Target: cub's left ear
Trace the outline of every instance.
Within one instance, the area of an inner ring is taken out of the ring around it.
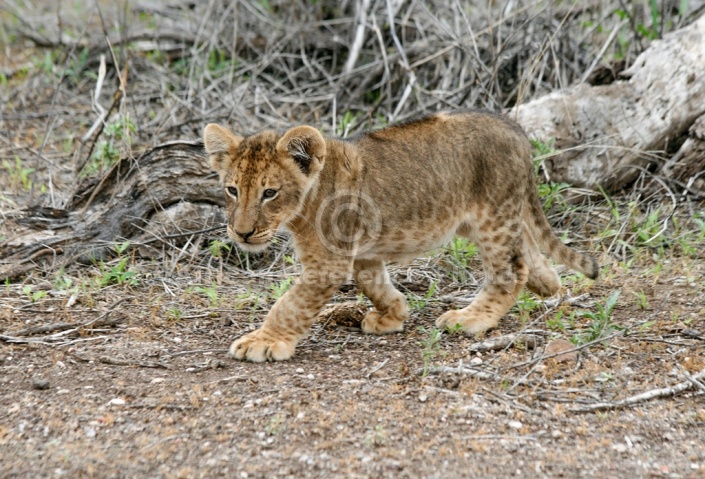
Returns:
[[[326,146],[324,138],[318,130],[309,126],[300,126],[289,129],[278,142],[276,147],[279,152],[290,155],[294,161],[305,175],[309,176],[321,170],[325,160],[326,150]]]

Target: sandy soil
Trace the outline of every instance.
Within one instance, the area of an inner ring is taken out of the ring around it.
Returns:
[[[644,290],[649,305],[641,310],[631,290],[641,290],[645,281],[636,274],[613,274],[593,287],[580,282],[587,295],[580,305],[542,305],[531,312],[524,326],[516,310],[489,339],[524,329],[544,331],[547,342],[583,331],[590,323],[580,318],[566,333],[546,327],[545,319],[560,311],[593,311],[617,287],[621,289],[609,338],[579,350],[577,359],[558,363],[551,359],[519,365],[542,355],[544,345],[530,351],[521,344],[483,353],[469,352],[477,340],[445,333],[428,361],[429,367],[470,365],[493,374],[485,380],[454,372],[423,374],[423,353],[433,318],[449,305],[434,300],[413,314],[403,333],[385,337],[365,336],[354,326],[366,304],[357,304],[355,288],[342,291],[289,363],[241,364],[224,354],[230,340],[260,324],[262,313],[235,309],[243,283],[236,274],[218,287],[218,306],[212,306],[204,295],[192,292],[172,296],[168,283],[149,279],[134,287],[114,287],[83,295],[69,308],[65,292],[49,289],[48,295],[33,304],[16,285],[5,286],[0,307],[0,334],[15,335],[20,330],[47,323],[85,324],[97,318],[114,325],[22,335],[28,344],[1,343],[0,362],[0,477],[510,477],[705,477],[705,409],[702,392],[694,388],[671,397],[643,401],[626,408],[585,413],[572,410],[687,381],[684,371],[696,373],[705,367],[702,336],[695,337],[705,301],[702,262],[690,265],[690,277],[676,277],[666,270]],[[260,281],[251,286],[263,300],[257,309],[266,309],[269,292]],[[188,283],[187,276],[167,281]]]

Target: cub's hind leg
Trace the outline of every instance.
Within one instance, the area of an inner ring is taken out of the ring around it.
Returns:
[[[529,290],[542,297],[548,297],[557,294],[561,288],[561,284],[559,276],[546,257],[540,250],[537,243],[528,229],[526,225],[523,225],[522,242],[522,255],[529,269],[529,274],[526,286]]]
[[[355,260],[354,265],[354,276],[358,285],[363,292],[373,303],[375,310],[368,313],[363,320],[361,327],[364,332],[370,334],[385,334],[402,331],[404,320],[409,318],[409,313],[406,300],[403,294],[393,287],[383,262],[379,260]]]
[[[453,328],[458,326],[468,335],[480,333],[497,326],[500,320],[515,303],[516,299],[526,283],[529,275],[529,269],[522,255],[522,240],[519,225],[507,224],[494,232],[488,225],[470,238],[476,241],[481,256],[486,277],[484,284],[474,301],[466,308],[446,312],[437,319],[436,324],[438,328]],[[460,228],[459,233],[464,235],[464,230]]]

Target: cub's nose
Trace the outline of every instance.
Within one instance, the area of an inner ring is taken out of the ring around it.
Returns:
[[[247,242],[250,237],[254,234],[255,230],[254,229],[248,232],[241,232],[235,231],[236,235],[237,235],[242,238],[244,242]]]

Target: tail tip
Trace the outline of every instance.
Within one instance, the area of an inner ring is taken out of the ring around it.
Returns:
[[[586,268],[586,272],[585,273],[587,277],[593,280],[597,279],[599,275],[599,266],[596,259],[594,257],[590,256],[589,258],[588,256],[590,263],[590,268]]]

